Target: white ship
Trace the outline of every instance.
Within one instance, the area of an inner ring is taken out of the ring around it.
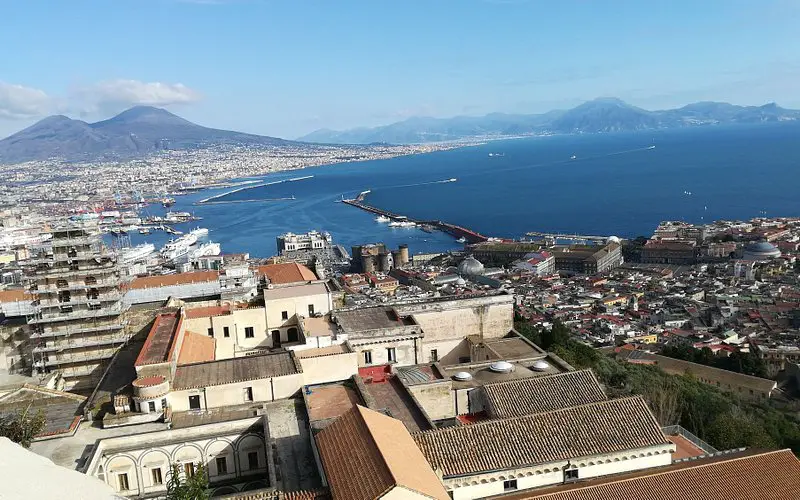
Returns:
[[[393,221],[388,224],[389,227],[415,227],[416,223],[409,221]]]
[[[161,257],[168,261],[174,261],[186,255],[193,249],[192,247],[201,239],[207,237],[208,233],[208,229],[204,228],[197,228],[176,239],[170,241],[161,249]]]
[[[186,255],[187,260],[189,261],[205,256],[218,256],[221,252],[221,247],[219,243],[213,242],[208,242],[198,245],[200,246],[193,246],[190,250]]]
[[[380,223],[386,223],[391,221],[392,220],[388,217],[381,215],[379,215],[375,220]]]
[[[150,243],[146,243],[134,247],[124,248],[120,250],[118,259],[121,264],[128,264],[143,260],[144,260],[155,252],[155,246]]]

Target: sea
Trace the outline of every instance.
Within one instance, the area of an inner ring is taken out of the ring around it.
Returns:
[[[171,210],[191,212],[203,220],[175,226],[183,232],[197,226],[210,229],[209,239],[221,243],[224,253],[248,252],[252,257],[267,257],[276,254],[276,236],[286,232],[328,231],[343,246],[381,241],[392,248],[407,243],[412,254],[445,251],[463,248],[452,236],[439,232],[429,233],[417,228],[394,228],[376,221],[374,215],[340,202],[368,190],[365,203],[414,218],[451,222],[493,237],[518,238],[531,231],[628,237],[650,234],[661,220],[680,220],[696,223],[767,216],[800,216],[800,123],[788,122],[755,125],[713,126],[630,133],[567,135],[491,141],[482,145],[388,159],[321,166],[251,178],[258,186],[225,195],[233,189],[209,189],[179,197]],[[131,234],[131,245],[147,241],[162,246],[171,236],[159,231],[148,235]],[[143,215],[162,215],[166,210],[156,205],[144,208]],[[222,194],[214,204],[202,204],[197,201]]]

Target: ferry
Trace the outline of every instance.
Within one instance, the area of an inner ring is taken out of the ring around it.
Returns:
[[[388,224],[389,227],[415,227],[416,223],[409,221],[393,221]]]
[[[380,223],[386,223],[391,221],[392,220],[388,217],[381,215],[375,218],[375,220]]]
[[[161,254],[162,258],[168,261],[173,261],[184,256],[192,250],[191,247],[197,243],[199,238],[207,236],[208,232],[208,229],[202,228],[198,228],[178,238],[170,241],[161,249]]]

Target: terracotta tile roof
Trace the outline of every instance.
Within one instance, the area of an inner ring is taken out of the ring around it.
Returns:
[[[267,354],[185,365],[177,367],[172,386],[174,390],[181,390],[214,386],[246,381],[275,377],[300,373],[302,369],[295,363],[290,351]]]
[[[185,315],[187,319],[193,319],[205,317],[219,316],[223,315],[230,314],[231,310],[230,305],[225,305],[221,306],[211,306],[185,309]]]
[[[179,354],[178,361],[178,365],[182,365],[194,363],[213,361],[215,358],[215,339],[206,335],[199,334],[193,332],[185,331]]]
[[[427,462],[402,422],[361,406],[355,406],[318,434],[316,438],[320,456],[333,498],[347,500],[371,500],[379,498],[396,486],[417,492],[430,498],[443,500],[450,498],[441,482]]]
[[[507,418],[528,415],[607,400],[605,393],[591,370],[582,370],[544,376],[485,385],[484,389],[487,400],[489,413],[495,418]]]
[[[780,450],[739,457],[697,462],[687,462],[649,471],[645,473],[627,474],[621,478],[617,477],[595,480],[587,484],[582,482],[535,491],[511,495],[502,498],[550,500],[761,500],[795,500],[800,498],[800,463],[790,450]]]
[[[159,314],[154,321],[144,345],[135,362],[135,366],[162,363],[171,359],[175,346],[174,340],[176,332],[180,330],[182,319],[178,313],[169,313],[165,314]]]
[[[202,282],[213,282],[219,279],[219,271],[198,271],[166,275],[141,277],[133,279],[129,285],[130,289],[155,288],[169,286]]]
[[[25,293],[25,291],[21,289],[16,289],[12,290],[0,290],[0,302],[30,301],[31,297]]]
[[[469,426],[440,429],[418,433],[413,437],[433,467],[442,470],[445,476],[474,474],[486,471],[511,469],[569,459],[662,445],[670,445],[643,398],[632,397],[600,402],[521,417],[477,423]]]
[[[288,263],[274,264],[258,266],[256,269],[256,275],[266,277],[272,284],[283,284],[318,280],[317,276],[306,266],[292,262]]]

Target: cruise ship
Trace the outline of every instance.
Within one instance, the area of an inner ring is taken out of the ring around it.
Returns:
[[[124,248],[120,250],[118,259],[121,264],[128,264],[143,260],[155,252],[155,246],[150,243],[146,243],[132,247]]]

